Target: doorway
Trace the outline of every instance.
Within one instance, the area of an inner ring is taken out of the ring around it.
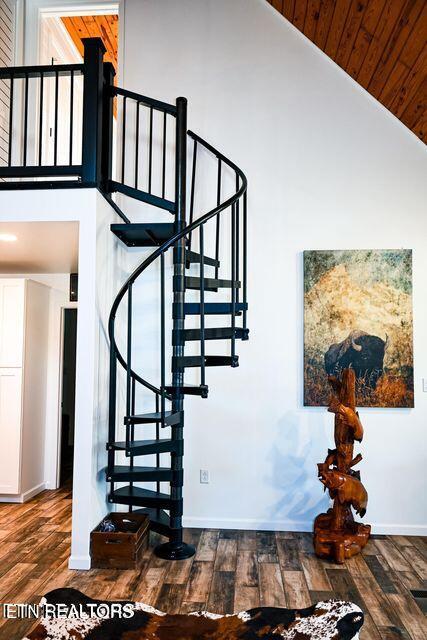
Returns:
[[[74,452],[75,414],[75,396],[76,362],[77,318],[77,309],[64,309],[63,322],[63,341],[62,376],[61,419],[59,485],[61,487],[72,485]]]

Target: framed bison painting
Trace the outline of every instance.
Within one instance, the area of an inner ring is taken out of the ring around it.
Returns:
[[[304,251],[304,406],[326,406],[329,398],[328,375],[338,374],[345,367],[352,367],[356,375],[356,405],[368,407],[414,407],[413,370],[412,271],[412,250],[324,250],[326,251]]]

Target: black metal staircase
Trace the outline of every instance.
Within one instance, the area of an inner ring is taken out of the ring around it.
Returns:
[[[168,537],[170,541],[156,548],[157,555],[170,559],[179,559],[191,556],[195,550],[183,541],[182,526],[183,504],[184,406],[184,395],[209,396],[205,373],[208,367],[237,367],[236,340],[248,340],[246,275],[247,252],[247,227],[246,178],[239,168],[196,134],[186,131],[186,99],[178,98],[176,110],[176,198],[174,206],[175,223],[132,223],[112,225],[112,231],[129,247],[157,247],[130,276],[119,293],[112,308],[109,325],[111,348],[110,411],[107,479],[110,484],[109,501],[149,513],[152,529]],[[160,365],[160,382],[157,386],[145,380],[132,369],[132,289],[134,284],[155,261],[160,263],[160,322],[161,330]],[[197,161],[200,148],[212,155],[216,163],[216,205],[207,213],[196,218],[194,196],[197,184]],[[165,259],[169,251],[173,251],[173,299],[172,306],[173,325],[169,354],[166,346],[165,311]],[[126,370],[125,440],[116,441],[117,362]],[[120,305],[127,298],[128,318],[127,355],[123,356],[118,349],[115,334],[115,319]],[[136,407],[136,390],[138,383],[153,394],[153,412],[140,414]],[[188,137],[193,146],[188,223],[186,216],[186,162]],[[206,341],[226,341],[229,345],[229,354],[207,355]],[[234,190],[226,198],[222,198],[222,178],[225,166],[233,177]],[[199,384],[188,384],[183,376],[188,368],[200,370]],[[138,466],[135,462],[136,457],[155,454],[154,466]],[[221,326],[207,326],[209,316],[221,316],[230,320]],[[190,342],[199,346],[197,355],[185,355],[185,346]],[[128,465],[116,465],[116,455],[119,450],[130,460]],[[155,438],[142,440],[147,425],[155,426]],[[197,315],[199,327],[187,327],[185,319]],[[143,489],[136,484],[156,482],[156,490]],[[171,457],[168,464],[161,463],[160,456],[166,453]],[[169,493],[162,492],[159,485],[164,482],[169,483]],[[171,363],[171,381],[166,376],[168,357]],[[219,301],[206,301],[206,296],[215,293]],[[228,256],[221,251],[224,240],[228,243]],[[186,295],[194,295],[196,299],[188,303]],[[213,245],[207,250],[206,235]],[[198,274],[187,275],[194,266]],[[144,98],[145,103],[151,107],[150,99]],[[168,430],[166,437],[162,436],[164,428]],[[152,146],[151,135],[147,146]],[[170,105],[168,113],[174,113]]]
[[[124,222],[111,225],[111,230],[127,247],[154,248],[122,285],[109,316],[110,366],[108,460],[106,475],[109,502],[144,511],[149,515],[152,529],[170,539],[155,551],[161,557],[178,560],[193,555],[195,549],[184,542],[182,525],[183,505],[184,401],[185,395],[208,396],[206,369],[212,367],[237,367],[239,363],[236,347],[238,340],[247,340],[247,180],[241,169],[205,140],[187,129],[187,100],[179,97],[173,105],[113,86],[114,71],[109,63],[103,63],[104,48],[99,38],[85,41],[85,64],[56,67],[29,67],[0,70],[0,79],[10,82],[10,133],[18,116],[14,115],[14,86],[22,79],[24,100],[24,129],[19,154],[9,141],[8,166],[0,168],[0,188],[43,188],[93,186],[100,189]],[[34,113],[43,113],[43,87],[50,77],[55,81],[55,122],[58,118],[58,80],[69,79],[70,84],[69,165],[58,164],[59,134],[55,127],[53,164],[43,165],[42,133],[43,115],[32,137],[40,142],[33,151],[29,145],[27,131],[30,95],[38,95],[40,102]],[[158,279],[159,310],[157,320],[160,329],[158,381],[146,381],[139,363],[135,363],[133,337],[134,283],[154,278]],[[82,148],[81,161],[77,161],[73,150],[75,79],[77,75],[84,75]],[[111,196],[117,192],[151,209],[151,222],[131,221]],[[209,161],[214,172],[213,193],[209,193],[198,165]],[[113,114],[118,113],[116,125],[120,162],[113,175]],[[125,336],[120,336],[115,322],[123,309],[127,313]],[[192,159],[187,198],[187,155],[190,150]],[[207,353],[208,346],[217,342],[221,347],[218,354]],[[194,369],[199,371],[197,384],[187,382],[187,375],[194,376]],[[39,83],[38,91],[29,91],[29,81]],[[143,483],[154,483],[155,488],[140,488]],[[55,180],[44,182],[39,179],[51,175]],[[198,197],[212,204],[197,204]],[[149,455],[149,464],[140,461]],[[169,213],[174,220],[164,221]],[[163,482],[168,484],[168,492],[164,491]],[[10,177],[21,181],[7,182]],[[28,163],[31,153],[35,159]]]

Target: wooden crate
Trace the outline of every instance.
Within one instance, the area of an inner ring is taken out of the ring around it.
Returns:
[[[108,517],[118,528],[118,532],[103,532],[99,530],[100,524],[91,532],[91,548],[92,568],[105,568],[128,569],[138,568],[142,559],[143,554],[148,545],[149,523],[149,518],[145,515],[129,513],[110,513]]]

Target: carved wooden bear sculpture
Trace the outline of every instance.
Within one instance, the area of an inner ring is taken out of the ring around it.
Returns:
[[[360,472],[353,469],[362,459],[361,453],[354,456],[354,441],[363,439],[363,428],[355,404],[355,385],[356,375],[354,369],[346,368],[340,377],[329,376],[329,381],[332,391],[328,410],[335,414],[334,425],[335,449],[329,449],[325,461],[318,464],[318,476],[333,501],[333,505],[328,511],[317,516],[314,523],[314,546],[316,554],[320,557],[333,559],[336,563],[341,563],[360,552],[369,540],[370,526],[354,521],[352,508],[362,517],[366,514],[368,495],[360,479]]]
[[[329,470],[322,469],[319,474],[321,481],[331,492],[331,497],[337,497],[341,504],[349,503],[362,518],[365,515],[368,501],[368,495],[366,490],[360,481],[355,477],[351,475],[343,473],[335,469]]]

